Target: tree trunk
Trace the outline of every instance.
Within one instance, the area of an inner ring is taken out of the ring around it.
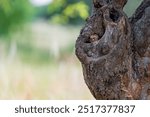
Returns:
[[[91,15],[87,20],[85,25],[81,31],[79,36],[76,42],[76,54],[81,63],[82,63],[84,79],[93,96],[97,99],[131,99],[150,99],[150,0],[144,0],[141,4],[137,9],[131,18],[128,18],[124,12],[123,13],[123,8],[127,1],[128,0],[93,0],[93,11]]]

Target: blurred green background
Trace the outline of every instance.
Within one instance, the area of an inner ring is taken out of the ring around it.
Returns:
[[[82,70],[81,66],[74,53],[74,48],[75,42],[79,34],[81,28],[84,24],[86,18],[90,15],[91,7],[91,0],[0,0],[0,99],[94,99],[91,95],[89,91],[84,82],[82,74]],[[131,16],[139,4],[140,4],[141,0],[130,0],[124,9],[128,16]]]

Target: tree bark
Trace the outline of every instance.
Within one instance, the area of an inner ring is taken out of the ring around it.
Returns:
[[[83,69],[83,73],[85,81],[93,96],[97,99],[109,99],[107,100],[114,99],[150,99],[150,27],[150,0],[144,0],[141,4],[137,9],[131,18],[128,18],[123,11],[123,7],[127,2],[127,0],[93,0],[93,11],[91,15],[87,20],[86,24],[82,29],[78,38],[76,42],[76,54],[82,65]]]

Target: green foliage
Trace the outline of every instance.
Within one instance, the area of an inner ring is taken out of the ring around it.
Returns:
[[[32,9],[30,4],[28,0],[0,0],[0,35],[4,35],[9,33],[10,32],[15,30],[20,27],[20,25],[28,19],[29,19],[32,13]]]
[[[89,7],[85,1],[83,0],[79,1],[75,0],[54,0],[49,6],[48,10],[51,16],[51,21],[55,23],[59,23],[63,24],[70,23],[79,23],[79,21],[86,19],[89,15]]]
[[[49,13],[51,17],[51,21],[55,23],[59,23],[64,24],[69,23],[74,24],[78,23],[82,23],[82,21],[86,19],[89,15],[89,13],[91,10],[91,0],[53,0],[52,4],[49,5],[48,10]],[[124,9],[128,16],[131,16],[135,10],[142,0],[129,0],[127,4]]]
[[[18,52],[20,57],[23,62],[32,64],[32,65],[34,64],[45,65],[49,63],[50,62],[54,62],[52,61],[56,59],[54,57],[51,53],[50,55],[50,51],[48,50],[35,47],[33,44],[23,44],[19,43],[17,44],[18,50]]]

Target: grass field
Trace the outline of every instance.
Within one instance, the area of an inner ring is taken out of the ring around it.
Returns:
[[[83,80],[82,69],[79,62],[76,57],[74,53],[74,44],[79,32],[80,27],[78,27],[51,25],[42,21],[39,21],[31,24],[27,24],[25,28],[9,37],[9,42],[1,40],[0,45],[0,53],[1,51],[0,60],[0,99],[60,99],[95,99],[91,95]]]

